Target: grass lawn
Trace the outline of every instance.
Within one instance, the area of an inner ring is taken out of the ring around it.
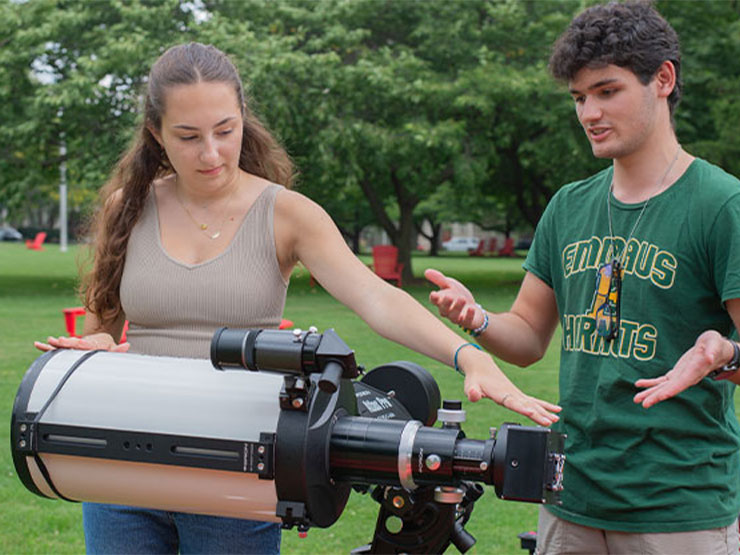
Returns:
[[[0,441],[5,447],[0,453],[0,553],[80,553],[84,551],[80,505],[40,498],[28,492],[17,479],[7,447],[11,408],[21,378],[38,353],[32,346],[33,340],[65,333],[61,309],[79,304],[74,292],[76,282],[78,248],[73,246],[68,253],[60,253],[58,245],[49,245],[41,252],[29,251],[22,244],[0,243],[0,431]],[[462,398],[462,380],[451,369],[379,337],[350,311],[338,303],[319,287],[310,288],[307,274],[304,269],[293,276],[284,315],[302,329],[313,325],[322,330],[331,327],[356,351],[357,361],[369,368],[395,360],[409,360],[419,363],[433,373],[445,398]],[[447,255],[437,258],[414,256],[414,271],[419,277],[426,267],[435,267],[462,280],[471,288],[482,305],[494,311],[504,310],[511,305],[522,277],[521,259],[484,259]],[[472,553],[522,553],[516,534],[536,527],[537,505],[499,501],[490,487],[478,503],[467,529],[479,540]],[[328,529],[312,529],[306,539],[299,539],[295,531],[283,532],[283,553],[344,553],[371,540],[378,506],[368,497],[353,493],[348,506],[337,524]],[[524,391],[552,401],[557,401],[558,334],[544,360],[525,371],[502,364],[505,371]],[[522,418],[487,401],[475,404],[465,403],[468,419],[464,429],[469,437],[485,439],[489,428],[507,420],[525,423]],[[428,307],[427,296],[432,287],[420,281],[405,288],[408,292]]]

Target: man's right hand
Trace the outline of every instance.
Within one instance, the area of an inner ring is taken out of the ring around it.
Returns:
[[[113,352],[125,352],[129,350],[130,344],[128,343],[117,344],[111,335],[107,333],[98,333],[80,337],[67,337],[63,336],[57,337],[48,337],[46,343],[35,341],[33,346],[42,351],[47,351],[59,349],[98,350],[103,350]]]
[[[477,305],[471,292],[457,280],[446,276],[437,270],[433,269],[427,269],[424,274],[427,279],[440,289],[430,293],[429,299],[438,309],[441,316],[447,318],[454,323],[468,329],[476,329],[484,323],[484,313]]]

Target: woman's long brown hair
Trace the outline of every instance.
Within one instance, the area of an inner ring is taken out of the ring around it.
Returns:
[[[149,130],[150,126],[159,130],[164,110],[167,90],[174,86],[206,82],[233,84],[242,113],[243,128],[239,167],[247,172],[288,187],[293,183],[294,167],[287,153],[246,105],[242,82],[235,67],[224,53],[212,46],[194,43],[171,47],[153,65],[149,75],[144,103],[144,116],[132,144],[117,164],[110,179],[100,191],[100,204],[91,226],[94,239],[94,261],[92,269],[83,279],[82,289],[87,310],[96,316],[103,328],[110,328],[123,314],[119,291],[129,237],[142,211],[153,182],[157,178],[173,173],[165,152]]]

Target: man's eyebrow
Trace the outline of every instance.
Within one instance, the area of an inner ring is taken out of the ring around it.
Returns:
[[[186,124],[177,124],[173,126],[175,128],[189,130],[198,130],[198,127],[190,126]],[[232,120],[236,119],[235,116],[230,116],[223,119],[213,126],[216,128]]]
[[[589,86],[588,86],[586,90],[592,90],[597,89],[606,85],[613,84],[619,80],[616,78],[605,78]],[[569,90],[571,94],[578,94],[581,92],[576,89],[571,87]]]

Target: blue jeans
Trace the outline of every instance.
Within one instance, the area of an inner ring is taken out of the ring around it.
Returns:
[[[164,511],[95,503],[83,503],[83,524],[87,554],[116,554],[203,553],[278,554],[280,550],[280,525],[275,523]]]

